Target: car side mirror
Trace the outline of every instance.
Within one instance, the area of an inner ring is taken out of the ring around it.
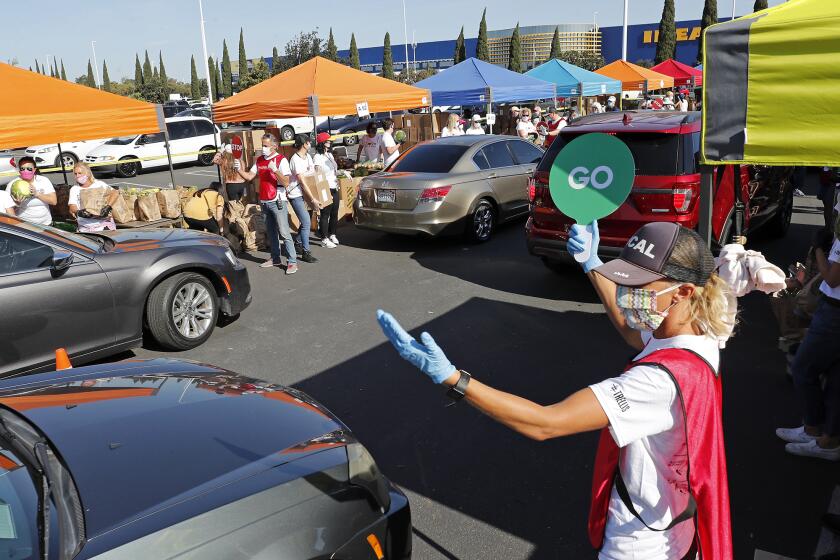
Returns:
[[[146,142],[145,138],[143,135],[136,140],[135,145],[139,146],[140,145],[144,145]]]
[[[73,253],[61,251],[55,251],[53,254],[51,266],[51,270],[55,272],[61,272],[69,268],[72,263],[73,263],[74,257]]]

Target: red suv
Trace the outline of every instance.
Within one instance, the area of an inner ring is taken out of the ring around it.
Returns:
[[[597,114],[581,118],[565,128],[544,155],[533,177],[530,192],[532,199],[531,212],[526,227],[528,249],[532,255],[540,256],[550,269],[571,257],[565,248],[569,229],[574,222],[555,207],[549,191],[549,172],[556,156],[567,143],[582,134],[598,132],[614,135],[627,145],[634,156],[636,175],[631,194],[622,206],[608,217],[599,220],[600,244],[599,253],[606,257],[616,257],[629,238],[645,223],[656,221],[670,221],[695,230],[699,220],[700,175],[698,168],[700,141],[701,117],[699,112],[649,111],[628,111]],[[744,227],[746,233],[766,223],[775,235],[784,235],[790,223],[793,207],[793,189],[789,180],[790,168],[755,168],[741,166],[743,199],[746,205]],[[726,166],[721,175],[715,169],[712,227],[714,239],[719,246],[733,234],[734,212],[733,166]]]

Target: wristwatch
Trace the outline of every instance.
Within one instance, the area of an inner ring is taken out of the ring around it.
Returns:
[[[467,387],[472,376],[467,372],[463,370],[458,370],[460,374],[460,377],[456,384],[451,387],[446,393],[449,398],[456,402],[462,400],[465,396]]]

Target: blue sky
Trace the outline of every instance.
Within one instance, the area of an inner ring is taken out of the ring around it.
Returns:
[[[198,63],[202,54],[197,0],[82,0],[68,4],[66,0],[40,0],[37,10],[6,10],[9,17],[0,46],[0,61],[7,62],[16,57],[20,66],[27,67],[54,55],[63,60],[70,79],[85,72],[91,53],[91,40],[95,40],[98,63],[107,60],[111,80],[134,74],[134,53],[148,50],[153,63],[157,63],[158,51],[162,50],[168,75],[188,81],[190,56],[195,54]],[[226,39],[233,59],[237,57],[239,29],[244,27],[246,51],[249,58],[269,54],[275,45],[280,49],[296,33],[317,28],[324,37],[332,26],[339,49],[348,47],[351,33],[355,33],[360,47],[381,45],[385,32],[390,31],[394,44],[403,42],[402,2],[398,0],[309,0],[302,2],[234,2],[230,0],[204,0],[208,53],[213,57],[222,55],[222,40]],[[525,3],[506,0],[406,0],[409,39],[415,32],[417,42],[455,38],[463,24],[467,36],[476,36],[483,6],[487,7],[488,28],[495,29],[512,27],[518,22],[524,25],[590,22],[597,10],[597,21],[600,26],[621,25],[623,0],[531,0]],[[662,0],[630,0],[630,24],[658,22],[662,8]],[[677,20],[700,19],[703,0],[676,0]],[[754,0],[736,0],[736,14],[742,15],[751,11]],[[719,16],[731,16],[732,0],[718,0]],[[770,6],[779,4],[782,0],[770,0]]]

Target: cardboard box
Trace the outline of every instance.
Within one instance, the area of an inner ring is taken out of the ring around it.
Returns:
[[[425,141],[429,140],[433,140],[435,137],[435,135],[432,127],[424,127],[423,130],[422,140]]]
[[[300,225],[300,221],[297,215],[291,205],[288,206],[289,216],[289,222],[291,230],[295,233],[299,232]],[[307,210],[309,214],[311,223],[310,228],[310,232],[316,232],[318,228],[318,223],[319,211],[310,209],[307,205]]]

